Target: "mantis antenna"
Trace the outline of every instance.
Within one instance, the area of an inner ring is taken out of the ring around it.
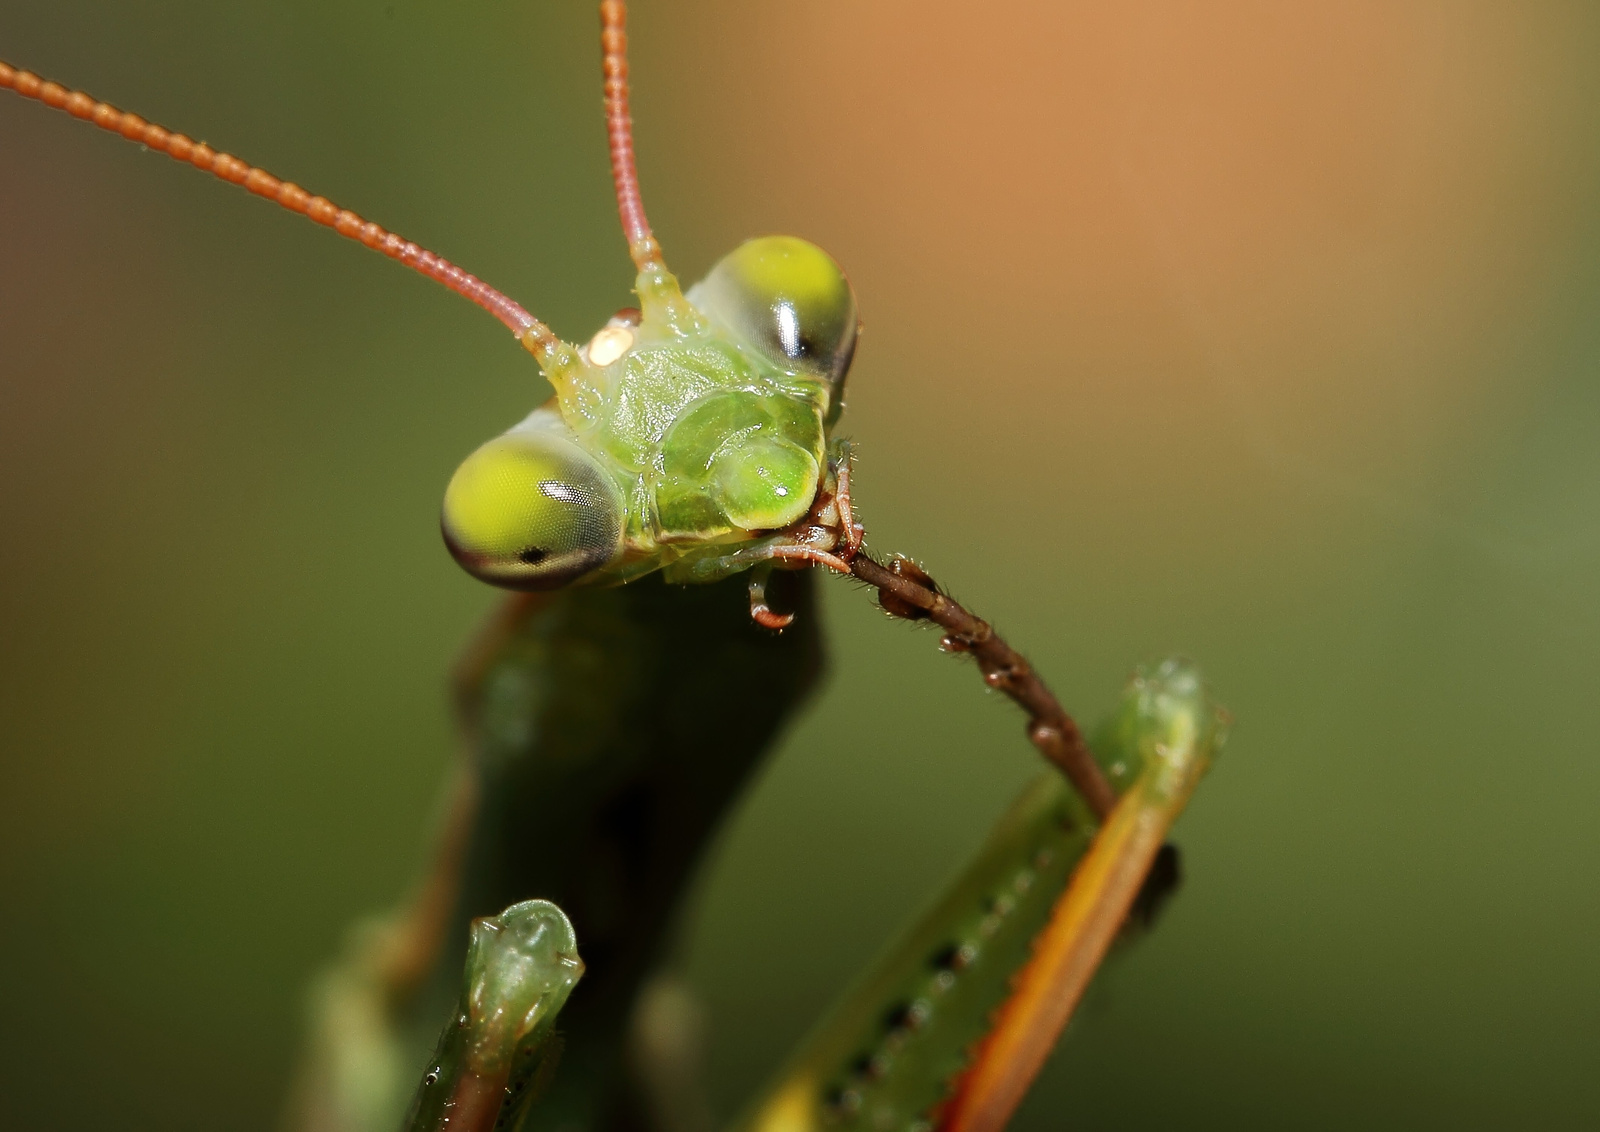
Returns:
[[[511,298],[439,256],[326,199],[234,157],[87,95],[0,62],[0,86],[155,150],[272,201],[390,257],[451,289],[494,315],[539,359],[562,345],[549,328]],[[624,123],[626,119],[626,91],[622,96]],[[650,240],[648,227],[643,228],[645,240]]]
[[[639,270],[665,268],[660,247],[655,239],[644,211],[634,157],[629,97],[626,22],[626,4],[621,0],[606,0],[600,5],[604,103],[611,164],[620,219],[631,257]]]

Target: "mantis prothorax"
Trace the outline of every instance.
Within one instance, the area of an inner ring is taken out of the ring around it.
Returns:
[[[681,1126],[625,1055],[646,980],[659,965],[675,902],[706,838],[757,756],[815,675],[819,653],[807,575],[798,576],[784,612],[767,598],[773,574],[820,565],[871,585],[887,614],[940,625],[947,650],[972,654],[985,680],[1028,712],[1028,737],[1076,790],[1050,774],[1018,804],[950,895],[835,1013],[741,1126],[764,1132],[827,1127],[987,1130],[1004,1126],[1134,903],[1169,827],[1222,738],[1221,719],[1190,668],[1173,662],[1138,677],[1095,749],[1021,655],[906,558],[873,559],[852,505],[850,445],[833,435],[859,330],[855,294],[841,269],[821,248],[791,236],[748,240],[685,293],[671,273],[645,215],[632,151],[624,4],[601,3],[605,113],[619,214],[635,269],[639,308],[618,313],[584,345],[573,346],[501,292],[415,244],[243,161],[27,72],[0,63],[0,84],[209,172],[401,261],[490,311],[535,358],[557,396],[464,460],[446,490],[441,528],[452,556],[478,579],[517,591],[463,667],[457,686],[466,755],[436,865],[406,913],[369,928],[325,985],[322,1028],[296,1112],[305,1128],[376,1128],[397,1117],[406,1050],[460,999],[412,1108],[412,1128]],[[552,1022],[571,991],[564,1066],[553,1076]],[[464,993],[456,965],[474,916],[507,909],[474,927]],[[575,991],[575,924],[590,972]]]

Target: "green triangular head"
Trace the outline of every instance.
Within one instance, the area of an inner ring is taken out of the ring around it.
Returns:
[[[828,434],[841,409],[844,383],[855,349],[858,321],[854,292],[839,266],[820,248],[796,237],[772,236],[748,241],[723,258],[686,296],[660,262],[645,263],[635,282],[641,309],[619,313],[584,346],[557,348],[539,356],[557,397],[465,460],[447,490],[442,523],[445,539],[457,561],[481,580],[516,589],[553,589],[575,583],[622,582],[673,564],[724,558],[739,547],[804,521],[829,480]]]

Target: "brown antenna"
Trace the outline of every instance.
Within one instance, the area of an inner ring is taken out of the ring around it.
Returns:
[[[605,0],[600,4],[604,103],[611,163],[620,218],[632,259],[639,270],[664,267],[661,250],[652,233],[642,203],[634,157],[629,99],[626,22],[626,4],[621,0]]]
[[[70,91],[59,84],[0,62],[0,86],[64,112],[233,183],[381,252],[471,300],[503,322],[533,354],[540,358],[561,343],[546,326],[508,296],[431,252],[329,201],[237,158],[97,100],[82,91]]]

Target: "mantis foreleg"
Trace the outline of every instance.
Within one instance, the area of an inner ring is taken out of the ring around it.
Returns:
[[[473,922],[460,1003],[455,1017],[447,1022],[405,1122],[406,1132],[486,1132],[505,1125],[506,1109],[513,1120],[543,1084],[548,1084],[560,1044],[553,1034],[555,1020],[583,972],[571,923],[558,907],[544,900],[529,900]]]
[[[1003,1127],[1124,919],[1169,828],[1224,738],[1225,716],[1211,703],[1191,666],[1172,660],[1133,679],[1116,713],[1098,733],[1093,748],[1103,766],[1122,763],[1134,781],[1102,827],[1063,777],[1051,771],[1032,784],[999,822],[988,841],[940,900],[842,1001],[814,1033],[768,1093],[737,1126],[738,1132],[819,1132],[826,1128],[934,1132],[988,1132]]]

